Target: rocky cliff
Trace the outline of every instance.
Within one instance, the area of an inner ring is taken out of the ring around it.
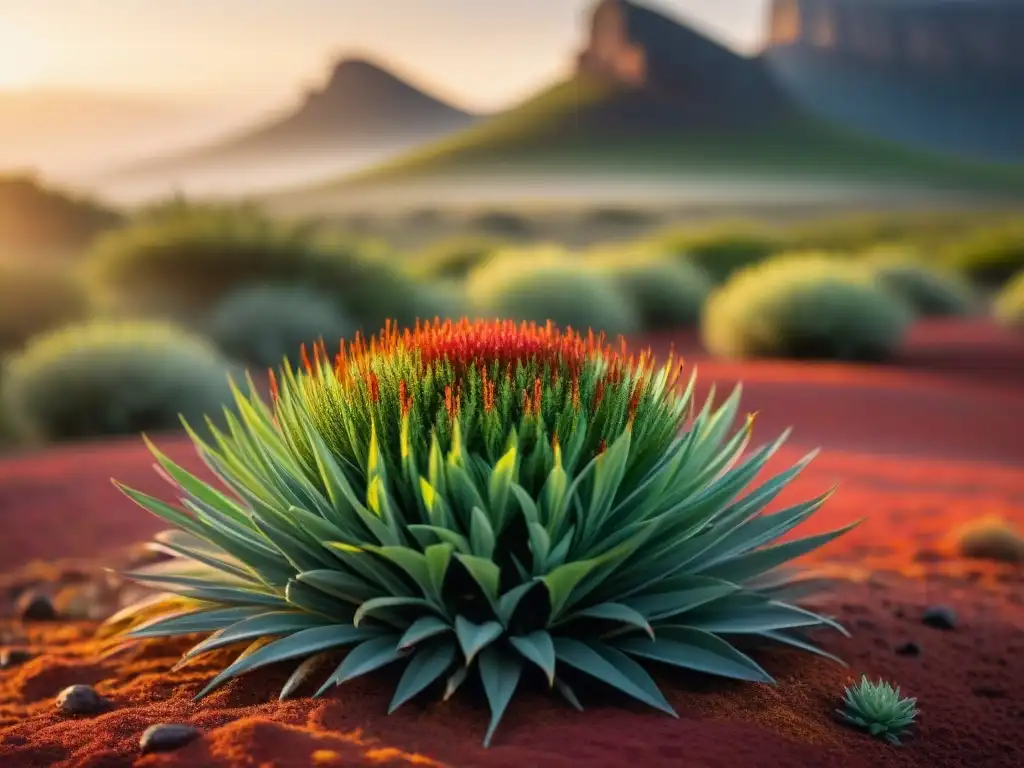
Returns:
[[[764,56],[777,80],[807,110],[860,131],[924,148],[1001,162],[1024,162],[1024,3],[1017,0],[775,0],[771,8],[769,44]]]
[[[763,116],[788,110],[788,100],[759,59],[746,58],[711,40],[692,29],[649,8],[626,0],[602,0],[592,13],[589,41],[577,59],[578,70],[583,74],[609,78],[689,108],[694,115],[705,119],[735,122],[737,118],[754,114]]]

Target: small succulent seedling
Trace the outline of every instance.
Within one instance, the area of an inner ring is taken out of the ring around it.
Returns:
[[[876,684],[871,682],[863,675],[860,684],[846,687],[844,701],[845,708],[836,711],[845,721],[866,730],[873,736],[883,738],[892,744],[899,746],[901,742],[899,737],[913,724],[918,713],[916,698],[902,697],[900,689],[880,679]]]

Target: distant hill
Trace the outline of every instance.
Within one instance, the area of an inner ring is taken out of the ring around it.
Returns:
[[[337,63],[325,87],[309,91],[297,107],[263,124],[248,128],[218,141],[173,155],[134,164],[111,173],[112,179],[172,172],[229,170],[256,164],[281,164],[289,161],[327,155],[403,149],[470,125],[476,117],[428,94],[372,62],[361,58],[349,58]]]
[[[65,190],[44,185],[38,178],[30,175],[0,175],[0,261],[25,259],[36,261],[40,258],[64,258],[78,256],[97,235],[123,223],[122,215],[96,201]]]
[[[707,174],[857,178],[872,182],[885,180],[958,188],[1024,192],[1024,172],[940,157],[849,133],[806,114],[777,82],[765,60],[738,55],[672,18],[627,0],[603,0],[593,12],[589,42],[577,59],[577,74],[506,112],[373,168],[324,185],[293,191],[293,199],[420,179],[554,173],[580,174],[624,171],[674,177]]]

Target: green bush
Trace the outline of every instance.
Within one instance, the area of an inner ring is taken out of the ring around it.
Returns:
[[[0,455],[13,447],[16,442],[14,431],[7,413],[7,409],[3,407],[4,399],[4,391],[7,360],[0,354]]]
[[[706,305],[702,325],[705,346],[714,354],[729,357],[779,357],[860,361],[875,361],[887,358],[896,350],[913,315],[904,302],[880,287],[862,266],[826,255],[790,253],[744,269],[711,295]]]
[[[24,351],[10,359],[4,380],[3,404],[6,417],[21,442],[42,443],[171,429],[179,426],[179,413],[200,424],[205,413],[215,417],[230,400],[228,363],[210,343],[162,323],[122,323],[96,322],[70,326],[34,339]]]
[[[866,265],[880,285],[906,302],[918,315],[927,317],[971,315],[978,309],[978,298],[970,285],[954,273],[907,258],[895,256],[882,255],[869,258]]]
[[[1024,268],[1024,223],[1012,222],[1004,225],[983,228],[951,244],[945,251],[945,264],[975,282],[988,287],[999,287]]]
[[[582,223],[586,226],[590,226],[614,228],[635,228],[649,225],[658,218],[658,212],[640,207],[616,206],[599,206],[585,211],[581,217]]]
[[[533,226],[529,217],[512,211],[493,210],[481,212],[472,216],[469,222],[470,227],[489,234],[501,237],[522,237],[528,235],[532,232]]]
[[[60,190],[48,187],[31,175],[0,175],[0,249],[13,253],[40,254],[59,256],[76,255],[88,246],[97,235],[122,223],[122,215],[92,200]]]
[[[54,267],[35,267],[24,264],[13,264],[0,262],[0,353],[18,350],[33,336],[69,322],[81,319],[89,310],[85,291],[79,281],[67,270]]]
[[[1024,269],[1011,279],[998,295],[994,304],[994,315],[1001,323],[1009,327],[1024,330]]]
[[[384,257],[388,254],[367,245],[317,239],[306,225],[277,223],[251,207],[235,209],[185,207],[169,210],[102,238],[89,257],[89,279],[102,298],[131,313],[180,317],[206,313],[234,289],[257,282],[308,286],[338,299],[356,324],[365,328],[378,327],[387,317],[409,323],[420,314],[431,315],[437,311],[428,292]]]
[[[302,345],[310,347],[321,338],[332,349],[343,338],[352,338],[356,329],[335,301],[305,287],[265,285],[254,285],[240,288],[226,297],[211,313],[205,324],[206,333],[229,356],[248,365],[266,368],[279,366],[285,358],[297,361]]]
[[[440,280],[463,279],[474,269],[480,266],[506,245],[503,241],[486,237],[463,235],[444,239],[429,246],[411,257],[409,263],[410,272],[419,278]]]
[[[646,256],[621,252],[595,255],[591,262],[594,269],[613,280],[633,304],[645,330],[669,329],[697,325],[710,288],[708,277],[699,268],[685,261],[669,257]]]
[[[746,652],[756,642],[827,656],[810,630],[846,631],[835,620],[793,603],[813,583],[790,564],[840,536],[852,526],[795,537],[788,535],[823,506],[831,491],[769,513],[767,508],[811,460],[811,455],[765,478],[784,435],[745,455],[753,418],[738,426],[739,390],[723,401],[698,403],[677,365],[658,366],[551,328],[520,327],[508,322],[440,323],[405,335],[394,331],[337,361],[320,357],[306,370],[283,372],[279,394],[267,404],[256,392],[238,395],[238,426],[212,444],[196,439],[196,450],[220,472],[215,488],[149,446],[185,511],[122,485],[127,496],[170,526],[155,539],[180,557],[124,575],[164,593],[123,609],[106,621],[103,633],[122,642],[205,634],[182,658],[202,675],[218,668],[195,698],[201,699],[230,681],[245,688],[246,673],[286,662],[293,670],[278,695],[283,700],[315,683],[317,696],[388,665],[399,670],[391,680],[374,675],[361,685],[393,688],[389,712],[425,694],[451,696],[466,683],[481,687],[491,713],[483,744],[488,746],[514,694],[540,689],[581,710],[595,684],[676,717],[651,672],[660,667],[770,685],[775,679]]]
[[[649,242],[652,251],[683,256],[702,269],[716,283],[723,282],[736,270],[764,260],[781,248],[780,241],[776,236],[750,228],[722,226],[703,230],[673,229],[652,237]]]
[[[532,321],[542,324],[549,320],[562,327],[577,329],[592,328],[612,336],[636,333],[642,326],[638,312],[612,279],[581,263],[578,258],[556,247],[532,249],[511,249],[504,251],[487,264],[471,273],[467,283],[468,298],[477,316]]]

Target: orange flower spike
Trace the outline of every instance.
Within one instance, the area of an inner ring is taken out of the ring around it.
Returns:
[[[455,410],[452,386],[449,385],[445,387],[445,410],[450,420],[454,420],[455,414]]]
[[[269,378],[269,385],[271,401],[276,402],[279,398],[280,394],[276,375],[274,370],[272,368],[268,370]]]
[[[399,388],[399,404],[401,413],[403,416],[408,413],[411,406],[411,399],[408,393],[408,387],[406,381],[402,378]]]
[[[634,388],[628,404],[627,419],[628,423],[632,425],[638,408],[644,387],[643,382],[638,382]]]
[[[370,371],[367,375],[371,398],[374,403],[379,402],[380,396],[379,380],[374,372]]]
[[[580,391],[578,374],[574,373],[573,376],[571,393],[573,409],[578,412],[580,405]]]
[[[542,383],[540,378],[536,377],[534,380],[533,391],[533,412],[539,415],[541,414],[542,398]]]
[[[300,347],[300,355],[303,368],[309,376],[313,376],[313,367],[309,358],[307,348],[305,343],[302,343]]]

